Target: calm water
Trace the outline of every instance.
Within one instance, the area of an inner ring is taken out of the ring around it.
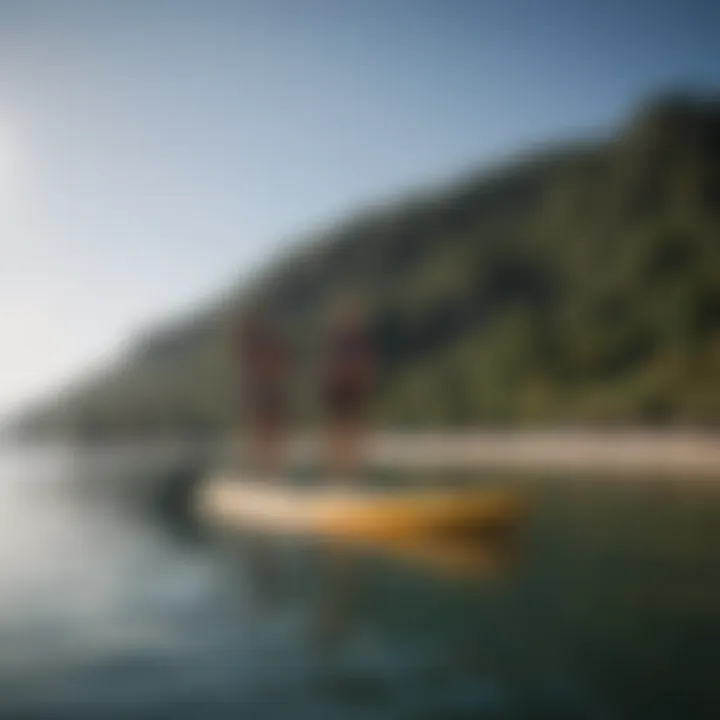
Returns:
[[[552,718],[719,717],[720,708],[720,483],[593,481],[589,479],[513,481],[527,492],[532,513],[509,549],[503,541],[462,550],[482,559],[472,572],[457,568],[452,553],[405,548],[401,551],[329,549],[317,541],[222,536],[153,510],[153,479],[110,458],[90,460],[60,452],[25,454],[5,452],[0,460],[0,716],[10,718],[313,718]],[[474,482],[491,483],[499,479],[478,477]]]

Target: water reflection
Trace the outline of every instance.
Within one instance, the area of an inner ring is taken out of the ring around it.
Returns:
[[[442,575],[453,577],[483,578],[496,580],[507,578],[520,560],[520,547],[518,532],[514,528],[500,535],[489,537],[483,537],[473,540],[418,537],[401,537],[386,541],[381,550],[406,561],[420,564]]]
[[[357,616],[361,592],[362,576],[355,551],[351,546],[331,545],[325,553],[322,592],[317,608],[313,631],[313,645],[319,654],[327,656],[338,652],[347,640],[353,628],[353,621]]]
[[[533,517],[514,531],[473,539],[407,536],[364,545],[332,543],[318,538],[219,533],[212,527],[194,528],[116,501],[119,493],[86,495],[64,491],[57,477],[45,483],[18,474],[18,482],[0,484],[0,581],[0,717],[58,720],[101,717],[208,718],[347,718],[540,717],[716,717],[720,701],[715,680],[720,642],[720,577],[717,572],[720,539],[720,493],[710,485],[669,493],[646,483],[527,483]]]
[[[224,533],[225,552],[249,589],[257,622],[272,622],[273,612],[282,612],[283,599],[292,598],[292,557],[314,555],[315,570],[309,569],[307,583],[313,586],[308,638],[313,651],[324,660],[329,660],[341,652],[362,619],[364,586],[368,562],[382,565],[390,572],[400,564],[403,571],[434,575],[446,580],[496,583],[509,580],[521,561],[521,531],[517,526],[470,538],[436,537],[421,534],[389,537],[381,542],[348,543],[303,537],[290,537],[238,530],[231,534]]]

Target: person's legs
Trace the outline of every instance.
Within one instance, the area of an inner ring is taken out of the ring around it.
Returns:
[[[274,390],[270,389],[258,394],[254,402],[253,415],[250,430],[250,456],[252,472],[259,476],[277,478],[282,472],[284,429],[284,409],[281,395]]]
[[[281,455],[281,438],[279,428],[267,422],[262,422],[255,430],[251,441],[252,449],[252,460],[253,472],[265,478],[276,478],[281,472]]]
[[[277,482],[283,471],[283,431],[282,416],[279,407],[265,405],[260,407],[254,419],[250,434],[251,468],[252,480],[272,483]],[[277,602],[279,593],[279,571],[270,538],[262,535],[250,535],[248,539],[250,570],[252,575],[256,603],[260,611],[267,611]]]
[[[363,430],[358,403],[350,402],[336,405],[330,419],[329,438],[329,468],[334,481],[348,482],[355,479],[360,468]]]
[[[335,480],[348,480],[353,473],[355,469],[353,460],[354,456],[355,435],[354,428],[344,419],[334,421],[334,425],[331,431],[331,463],[332,471]]]

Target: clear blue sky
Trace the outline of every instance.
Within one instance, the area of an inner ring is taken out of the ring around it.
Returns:
[[[675,85],[720,86],[720,13],[714,2],[615,0],[191,0],[0,0],[0,411],[39,394],[119,347],[135,329],[205,298],[262,261],[278,247],[346,212],[538,143],[612,127],[646,94]]]

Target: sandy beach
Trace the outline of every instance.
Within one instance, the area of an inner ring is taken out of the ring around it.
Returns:
[[[510,471],[584,474],[640,474],[659,477],[720,477],[720,437],[715,434],[690,431],[655,432],[638,430],[609,432],[577,430],[547,430],[549,431],[509,432],[471,431],[467,432],[376,432],[370,435],[366,447],[366,461],[376,466],[389,467]],[[314,435],[296,438],[292,444],[291,455],[296,460],[308,460],[322,451],[321,439]]]

